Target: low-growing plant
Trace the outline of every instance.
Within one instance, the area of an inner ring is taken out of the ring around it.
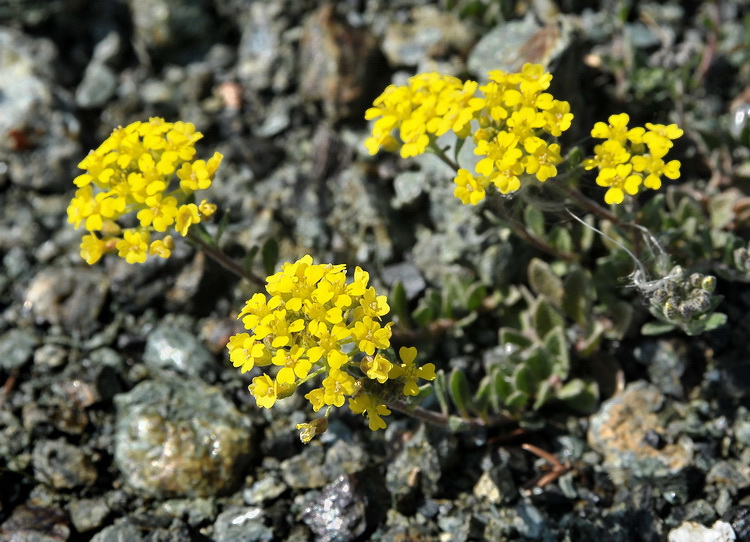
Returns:
[[[325,431],[331,410],[348,402],[350,411],[367,416],[371,430],[383,429],[392,408],[458,429],[513,419],[557,401],[584,413],[595,409],[599,395],[596,381],[579,370],[579,362],[595,354],[606,339],[623,339],[631,331],[638,309],[647,307],[657,321],[644,324],[642,333],[660,333],[676,329],[692,335],[716,328],[726,319],[715,311],[720,302],[713,273],[747,277],[750,272],[748,249],[721,227],[697,231],[706,213],[676,189],[638,202],[680,176],[680,162],[668,156],[683,133],[675,124],[632,125],[624,112],[594,125],[590,135],[599,141],[588,158],[580,147],[565,151],[557,140],[575,121],[569,104],[548,92],[553,76],[538,65],[526,64],[518,74],[492,70],[485,85],[433,72],[413,76],[406,85],[389,85],[368,110],[365,118],[374,121],[365,145],[369,152],[398,151],[404,159],[432,153],[454,170],[454,195],[465,205],[481,207],[487,227],[505,233],[494,237],[499,247],[510,234],[528,248],[526,286],[469,276],[434,285],[412,306],[397,282],[388,300],[369,285],[369,272],[357,266],[349,277],[345,265],[317,263],[307,254],[263,280],[248,267],[236,264],[217,248],[223,225],[211,236],[203,226],[217,207],[194,196],[211,184],[222,157],[217,152],[208,160],[194,160],[194,144],[201,136],[190,123],[169,123],[157,118],[119,128],[79,165],[86,172],[74,181],[79,188],[68,210],[69,222],[88,231],[81,244],[81,256],[90,265],[112,251],[130,263],[142,263],[150,255],[169,258],[174,241],[167,232],[177,231],[234,272],[265,289],[252,295],[238,315],[247,331],[232,336],[227,346],[232,364],[244,373],[258,366],[264,370],[248,387],[259,407],[270,408],[303,386],[313,410],[324,414],[298,426],[303,443]],[[497,350],[485,361],[482,376],[473,383],[464,369],[444,367],[444,359],[418,365],[416,347],[401,347],[396,357],[391,344],[393,330],[427,340],[446,330],[468,328],[485,320],[502,320],[497,332]],[[261,249],[267,269],[275,262],[276,246],[271,240]],[[418,404],[433,390],[441,412],[426,409]],[[604,205],[590,196],[599,189]],[[395,320],[387,322],[391,302]],[[724,207],[715,205],[716,218]],[[420,379],[433,382],[419,387]]]

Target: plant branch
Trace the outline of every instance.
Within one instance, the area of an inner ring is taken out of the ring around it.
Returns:
[[[414,407],[410,406],[404,401],[394,401],[386,404],[389,408],[406,414],[430,424],[445,427],[450,427],[450,419],[455,417],[434,411],[418,406]],[[466,429],[473,429],[494,427],[502,425],[507,425],[515,423],[515,420],[506,415],[498,414],[486,420],[479,418],[457,418],[464,425]]]
[[[190,241],[220,265],[240,278],[244,279],[261,287],[264,287],[266,283],[263,279],[241,266],[217,247],[209,243],[199,235],[195,234],[189,229],[187,238]]]

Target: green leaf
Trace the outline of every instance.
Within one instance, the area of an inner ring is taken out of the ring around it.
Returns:
[[[545,347],[554,358],[552,372],[564,380],[567,378],[570,368],[569,345],[562,327],[557,327],[550,331],[544,338],[544,343]]]
[[[527,365],[523,364],[516,368],[513,374],[512,383],[515,390],[522,392],[527,396],[532,395],[535,387],[536,381],[531,369]]]
[[[223,215],[218,225],[217,231],[214,238],[214,242],[217,247],[221,238],[225,232],[230,219],[230,212],[228,211],[223,214]]]
[[[513,328],[504,327],[499,330],[499,338],[501,344],[512,344],[517,345],[523,348],[527,348],[533,344],[531,340],[521,332]]]
[[[524,220],[525,224],[529,230],[531,232],[538,237],[543,238],[545,237],[545,226],[544,215],[542,211],[531,205],[527,205],[524,210]]]
[[[512,412],[517,412],[523,409],[528,401],[528,395],[520,391],[516,390],[507,398],[505,405],[508,410]]]
[[[426,327],[435,320],[435,316],[433,310],[428,306],[422,306],[416,308],[412,315],[413,319],[419,327]]]
[[[576,267],[565,277],[563,289],[562,307],[566,314],[581,327],[585,329],[591,326],[592,309],[596,296],[593,279],[590,273],[583,269]]]
[[[408,326],[409,320],[406,294],[404,284],[400,281],[398,281],[393,285],[390,297],[388,299],[391,307],[399,322],[405,326]]]
[[[279,252],[279,248],[277,243],[274,238],[269,238],[264,243],[261,250],[263,266],[267,275],[272,275],[275,271],[278,262]]]
[[[466,304],[466,309],[469,311],[476,311],[482,308],[482,304],[487,295],[487,290],[486,286],[480,283],[475,283],[469,287]]]
[[[558,227],[558,228],[553,229],[549,237],[550,244],[559,251],[571,253],[574,251],[574,246],[573,239],[569,231],[564,228]]]
[[[555,275],[548,264],[542,260],[537,258],[532,258],[528,267],[528,278],[531,289],[538,295],[545,295],[554,303],[559,306],[561,304],[563,296],[563,284],[561,279]]]
[[[675,325],[670,323],[658,321],[654,321],[645,323],[641,328],[641,335],[652,336],[659,335],[667,333],[673,331],[676,327]]]
[[[470,392],[467,379],[464,372],[459,369],[453,369],[450,376],[449,388],[451,397],[460,415],[466,418],[470,416]]]
[[[563,385],[557,392],[556,397],[564,402],[571,408],[579,412],[587,414],[596,411],[599,398],[599,392],[597,382],[581,379],[574,379]]]
[[[620,299],[609,312],[612,323],[612,328],[607,333],[607,337],[614,340],[621,340],[625,336],[631,325],[634,313],[634,309],[631,304]]]
[[[494,376],[494,389],[498,404],[496,407],[499,410],[513,391],[511,384],[505,374],[501,371],[497,371]]]
[[[710,199],[709,208],[711,219],[711,227],[718,230],[723,229],[735,219],[734,207],[737,201],[737,194],[731,191],[725,191]]]
[[[538,387],[535,401],[532,407],[534,410],[538,410],[545,404],[553,397],[553,388],[551,384],[550,380],[543,380]]]
[[[437,400],[444,415],[447,415],[449,411],[449,395],[447,379],[443,370],[437,371],[435,380],[432,383],[433,389]]]
[[[585,337],[582,343],[578,342],[576,346],[578,357],[585,358],[592,355],[598,348],[604,336],[605,329],[602,323],[598,321],[594,321],[593,325],[587,337]]]
[[[243,265],[246,270],[251,270],[253,266],[256,257],[260,250],[260,247],[256,245],[256,246],[251,247],[248,251],[247,255],[245,256]]]
[[[564,326],[565,322],[563,317],[545,298],[541,297],[536,300],[535,305],[531,308],[532,312],[532,318],[531,323],[539,338],[544,337],[550,331],[556,327],[560,326]]]
[[[544,348],[540,346],[536,346],[529,351],[524,362],[524,367],[528,369],[531,379],[529,388],[521,388],[529,394],[537,387],[538,383],[549,377],[552,371],[553,363],[550,353]]]
[[[711,331],[717,328],[722,326],[726,323],[727,319],[727,315],[722,313],[713,313],[706,319],[705,324],[704,331]]]

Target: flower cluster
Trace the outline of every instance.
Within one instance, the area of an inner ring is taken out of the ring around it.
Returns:
[[[267,278],[266,289],[270,297],[258,292],[248,300],[238,317],[250,333],[242,332],[231,337],[227,346],[232,364],[244,373],[256,366],[276,368],[274,377],[266,373],[254,378],[248,389],[260,407],[271,408],[278,400],[292,395],[300,384],[323,374],[322,384],[305,395],[316,412],[326,406],[326,418],[332,407],[342,407],[347,397],[351,411],[367,415],[371,430],[386,428],[382,417],[391,413],[384,401],[387,386],[397,383],[399,395],[409,396],[418,394],[417,379],[435,379],[434,365],[430,363],[420,367],[414,364],[416,348],[400,348],[401,363],[393,363],[384,353],[390,347],[391,323],[382,325],[381,320],[390,310],[385,296],[377,295],[373,286],[368,286],[369,274],[357,266],[352,282],[347,283],[345,265],[314,264],[311,256],[307,255],[294,263],[284,263],[281,271]],[[326,423],[318,419],[298,426],[305,442],[326,429]]]
[[[608,124],[597,122],[591,132],[592,137],[606,140],[594,148],[595,156],[582,162],[586,169],[598,168],[599,172],[596,179],[597,185],[609,188],[605,194],[605,202],[609,204],[618,204],[623,202],[625,193],[636,196],[642,186],[655,190],[660,189],[662,176],[675,180],[680,176],[680,162],[676,160],[665,162],[664,157],[673,145],[672,141],[682,136],[683,131],[674,124],[665,125],[646,123],[645,127],[628,128],[629,116],[624,113],[610,116]]]
[[[169,123],[160,118],[152,118],[147,122],[138,122],[116,129],[97,149],[90,152],[78,166],[86,172],[75,178],[74,182],[78,189],[67,210],[68,221],[78,228],[83,225],[89,233],[83,237],[80,254],[88,264],[94,264],[106,253],[115,252],[129,263],[143,263],[149,254],[164,258],[170,257],[174,241],[167,231],[174,230],[184,237],[192,226],[214,213],[216,206],[204,200],[198,204],[194,203],[194,192],[208,188],[222,159],[222,154],[216,153],[208,160],[194,159],[196,142],[203,137],[193,124],[182,122]],[[139,226],[127,227],[117,222],[134,213]],[[154,233],[165,234],[155,238]]]
[[[372,128],[372,136],[364,143],[372,155],[382,148],[393,150],[400,148],[402,157],[415,156],[424,152],[440,136],[452,131],[460,140],[472,136],[476,145],[475,154],[483,157],[476,166],[476,174],[461,167],[454,179],[456,196],[465,204],[475,204],[484,199],[488,187],[493,184],[503,195],[517,190],[521,187],[521,175],[528,174],[543,182],[557,174],[557,165],[561,163],[560,145],[548,142],[570,127],[573,116],[568,103],[555,99],[546,91],[553,77],[539,65],[525,64],[520,73],[508,73],[498,70],[489,72],[489,82],[481,87],[476,81],[462,82],[456,78],[433,73],[421,74],[410,78],[406,86],[390,85],[366,113],[366,119],[377,119]],[[401,143],[392,135],[397,130]]]

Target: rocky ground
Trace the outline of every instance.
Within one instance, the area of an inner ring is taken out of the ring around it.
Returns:
[[[588,417],[563,410],[545,412],[526,426],[454,434],[393,413],[387,431],[372,433],[358,416],[335,415],[327,434],[304,447],[293,426],[310,418],[304,399],[293,398],[260,412],[246,389],[251,378],[230,367],[224,345],[238,327],[235,316],[253,290],[187,245],[179,244],[172,259],[131,266],[114,257],[89,268],[78,256],[79,234],[65,221],[78,162],[117,126],[154,116],[193,122],[205,136],[198,151],[207,157],[216,149],[226,157],[208,196],[230,217],[223,248],[238,259],[271,237],[279,242],[282,261],[310,253],[318,260],[365,266],[384,290],[400,279],[411,301],[471,265],[488,284],[498,277],[497,255],[484,247],[479,213],[454,199],[449,176],[429,160],[407,162],[386,154],[371,158],[361,144],[369,132],[362,111],[386,85],[427,69],[480,78],[490,69],[516,70],[524,61],[542,62],[552,69],[560,98],[569,100],[582,128],[615,112],[679,122],[693,140],[684,157],[683,179],[701,191],[707,184],[746,192],[748,173],[733,169],[747,159],[747,148],[730,141],[742,131],[749,108],[748,2],[693,3],[497,2],[342,1],[126,0],[115,2],[2,0],[0,8],[0,385],[0,539],[11,541],[98,541],[447,540],[640,541],[674,540],[750,540],[750,348],[750,291],[742,281],[724,287],[727,326],[702,336],[630,337],[603,347],[624,380],[618,392],[604,393],[597,412]],[[480,360],[486,337],[449,331],[432,346],[433,361],[443,370]],[[541,478],[554,466],[533,450],[553,453],[560,472],[549,484]]]

